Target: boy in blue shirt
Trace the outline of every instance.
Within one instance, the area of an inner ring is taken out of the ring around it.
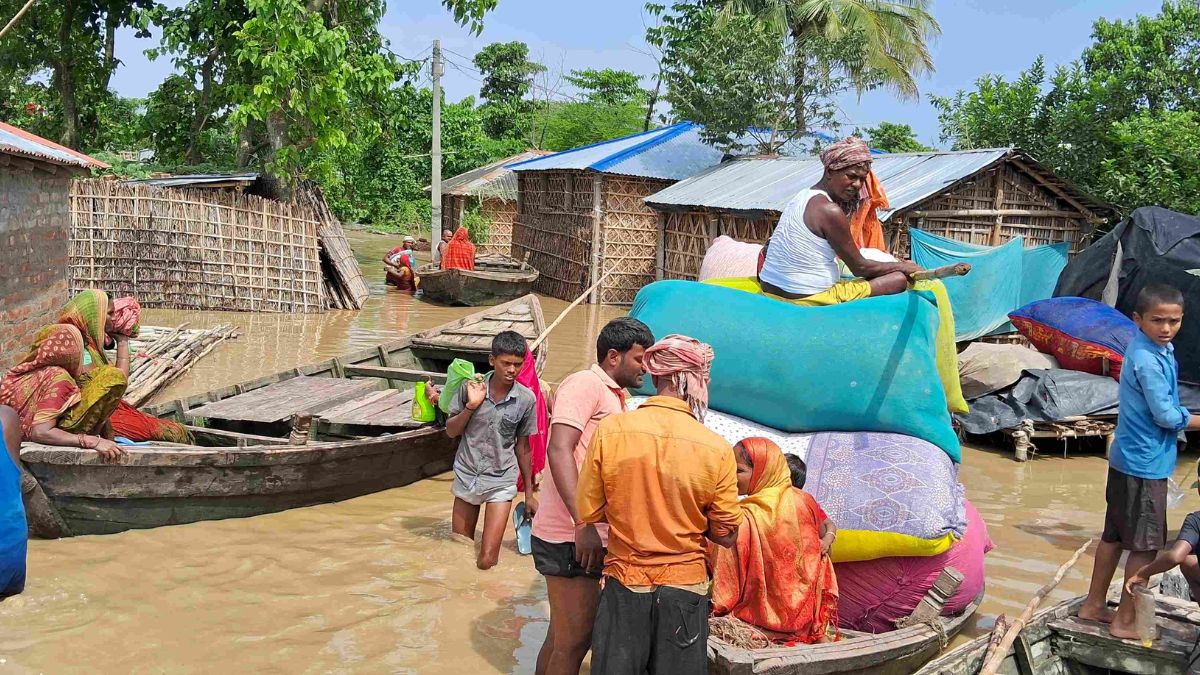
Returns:
[[[1110,624],[1110,633],[1117,638],[1136,639],[1134,606],[1128,589],[1123,589],[1120,605],[1115,613],[1107,607],[1106,596],[1123,551],[1129,551],[1125,567],[1126,583],[1166,545],[1166,510],[1167,480],[1176,466],[1177,436],[1181,430],[1200,429],[1200,416],[1193,417],[1180,404],[1178,392],[1178,367],[1171,342],[1182,324],[1183,296],[1177,289],[1157,283],[1144,287],[1138,296],[1133,319],[1140,329],[1125,351],[1119,387],[1119,417],[1109,461],[1106,494],[1107,507],[1101,541],[1097,549],[1088,596],[1078,613],[1080,618]]]

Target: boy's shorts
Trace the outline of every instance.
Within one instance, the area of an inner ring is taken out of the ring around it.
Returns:
[[[1167,479],[1147,479],[1126,474],[1109,467],[1106,490],[1107,509],[1101,540],[1112,544],[1118,542],[1124,550],[1137,552],[1158,551],[1166,545],[1167,524],[1166,513]]]
[[[586,577],[598,580],[601,578],[603,566],[598,567],[594,570],[589,572],[579,565],[576,558],[576,550],[573,542],[557,543],[547,542],[535,536],[532,540],[532,552],[535,564],[535,569],[544,576],[552,576],[569,578]],[[602,554],[607,554],[606,549],[602,549]]]
[[[498,502],[510,502],[514,500],[518,492],[515,483],[499,487],[489,488],[484,488],[479,485],[478,477],[463,477],[456,470],[451,493],[456,497],[470,504],[477,506],[487,503]]]

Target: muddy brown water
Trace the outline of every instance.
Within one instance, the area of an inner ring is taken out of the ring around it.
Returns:
[[[24,594],[0,603],[0,673],[125,672],[265,672],[530,673],[547,626],[546,590],[530,559],[517,556],[510,535],[499,566],[486,573],[474,569],[472,550],[451,538],[448,475],[340,503],[257,517],[29,544],[29,584]],[[1064,459],[1052,444],[1034,462],[1015,463],[1005,448],[964,448],[961,480],[986,522],[996,548],[987,558],[987,600],[966,633],[975,635],[989,630],[999,612],[1013,617],[1079,545],[1098,532],[1102,520],[1106,464],[1101,453],[1074,453]],[[358,232],[350,237],[373,287],[365,310],[311,315],[259,315],[149,310],[143,322],[158,325],[234,323],[242,328],[242,337],[215,350],[201,365],[158,397],[165,401],[331,357],[457,318],[468,310],[431,306],[384,287],[378,260],[394,243],[390,238]],[[552,333],[546,378],[554,382],[591,361],[598,328],[622,310],[583,305]],[[1049,603],[1084,592],[1092,558],[1086,556],[1048,599]],[[1190,486],[1195,455],[1186,455],[1177,467],[1175,482]],[[1169,516],[1175,526],[1200,500],[1191,493]],[[549,322],[567,303],[542,301]]]

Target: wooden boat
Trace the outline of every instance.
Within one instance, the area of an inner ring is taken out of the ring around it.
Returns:
[[[1200,673],[1200,662],[1189,665],[1200,636],[1200,614],[1195,603],[1158,594],[1156,611],[1159,635],[1149,648],[1139,642],[1113,638],[1103,624],[1078,619],[1075,615],[1084,598],[1078,597],[1035,612],[1003,660],[999,672],[1005,675],[1107,675],[1112,673],[1161,674]],[[981,670],[991,636],[984,635],[941,656],[918,671],[919,675],[974,675]]]
[[[510,328],[533,340],[546,329],[537,296],[530,295],[388,344],[145,409],[151,414],[192,425],[197,445],[160,444],[129,447],[119,464],[104,464],[93,450],[25,444],[20,457],[38,485],[27,485],[27,508],[34,534],[46,537],[112,533],[130,529],[254,515],[351,498],[410,483],[449,470],[457,446],[442,429],[412,420],[413,383],[429,379],[444,383],[446,367],[453,358],[467,358],[486,371],[489,336]],[[545,342],[535,352],[539,371],[547,356]]]
[[[486,255],[477,257],[474,270],[449,269],[443,271],[435,262],[418,267],[417,273],[424,299],[444,304],[474,306],[485,305],[504,301],[530,293],[539,273],[525,263],[504,255]]]
[[[837,642],[789,647],[783,646],[752,650],[737,648],[710,637],[708,645],[709,674],[734,675],[800,675],[809,673],[869,675],[910,675],[936,655],[946,643],[963,629],[982,601],[983,591],[960,615],[937,618],[938,630],[927,624],[918,624],[878,635],[847,630],[840,631],[842,639]]]

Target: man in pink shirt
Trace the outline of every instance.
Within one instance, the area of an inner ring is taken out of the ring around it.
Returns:
[[[536,568],[546,579],[550,611],[549,631],[537,658],[536,675],[577,675],[589,649],[600,590],[599,585],[607,540],[607,526],[580,523],[576,507],[576,493],[579,471],[594,431],[602,419],[625,410],[625,389],[640,386],[644,375],[643,354],[656,341],[646,324],[627,316],[608,322],[597,339],[597,363],[589,369],[572,374],[561,383],[554,398],[547,458],[552,480],[543,480],[538,510],[533,520],[533,554]]]

